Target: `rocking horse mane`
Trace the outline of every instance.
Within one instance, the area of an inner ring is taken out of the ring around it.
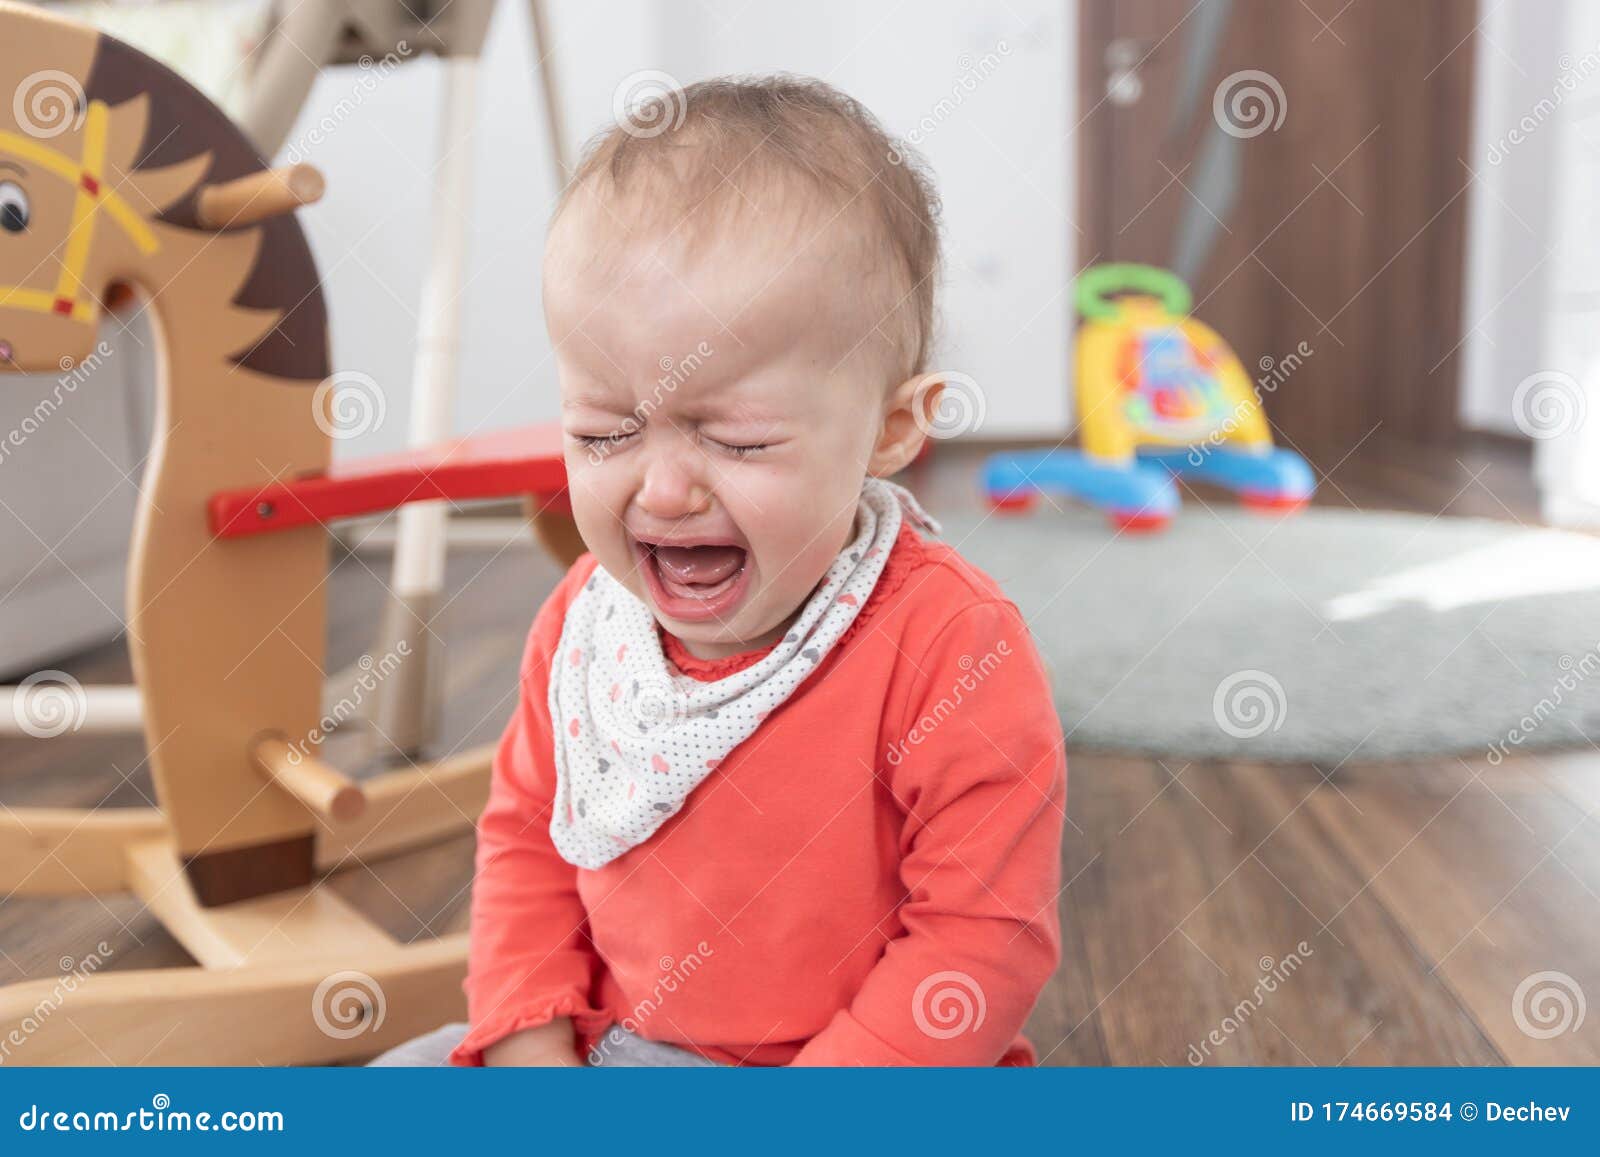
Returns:
[[[269,167],[238,127],[213,102],[175,72],[141,52],[109,36],[99,34],[92,66],[84,88],[86,99],[114,107],[142,95],[148,99],[149,117],[133,170],[166,166],[209,153],[211,167],[183,196],[155,217],[158,222],[199,232],[198,195],[207,184],[225,182]],[[323,381],[330,371],[326,306],[317,269],[301,226],[290,214],[251,227],[263,231],[256,263],[232,302],[240,307],[279,313],[271,330],[231,360],[236,366],[269,376],[311,382]]]

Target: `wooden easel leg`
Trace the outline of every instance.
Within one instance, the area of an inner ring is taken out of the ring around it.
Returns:
[[[471,138],[476,105],[478,60],[474,54],[444,59],[444,96],[440,122],[441,160],[436,181],[432,244],[420,310],[420,322],[415,359],[409,437],[413,446],[432,445],[449,436],[456,394],[463,279],[467,238],[466,206],[470,204],[471,150],[455,146]],[[394,648],[405,642],[407,659],[381,687],[373,722],[388,741],[403,753],[417,754],[432,737],[438,687],[430,669],[436,661],[428,630],[442,587],[448,535],[448,504],[430,502],[407,505],[397,513],[398,530],[387,619],[389,629],[379,643]]]

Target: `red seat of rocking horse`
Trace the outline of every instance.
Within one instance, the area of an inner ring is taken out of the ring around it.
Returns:
[[[427,447],[337,463],[324,472],[289,478],[275,483],[214,493],[207,502],[211,533],[220,538],[243,537],[387,511],[414,502],[434,500],[464,501],[530,495],[544,499],[547,510],[568,511],[560,425],[552,423],[504,429],[454,440]]]

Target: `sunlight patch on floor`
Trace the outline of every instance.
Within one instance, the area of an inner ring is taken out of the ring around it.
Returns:
[[[1325,601],[1323,611],[1330,621],[1349,621],[1373,616],[1406,604],[1415,604],[1440,612],[1471,605],[1547,594],[1600,589],[1600,541],[1555,530],[1530,530],[1495,544],[1377,578],[1355,591]]]

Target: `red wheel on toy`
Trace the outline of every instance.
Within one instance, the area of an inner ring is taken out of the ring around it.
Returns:
[[[1003,496],[989,496],[988,503],[990,509],[996,512],[1009,514],[1022,513],[1032,509],[1038,499],[1036,493],[1031,491],[1019,491]]]
[[[1296,512],[1309,504],[1309,496],[1299,496],[1245,492],[1241,492],[1240,501],[1247,508],[1261,512],[1283,514]]]
[[[1135,512],[1114,512],[1108,515],[1111,524],[1118,532],[1137,534],[1154,532],[1165,528],[1170,521],[1170,517],[1159,513]]]

